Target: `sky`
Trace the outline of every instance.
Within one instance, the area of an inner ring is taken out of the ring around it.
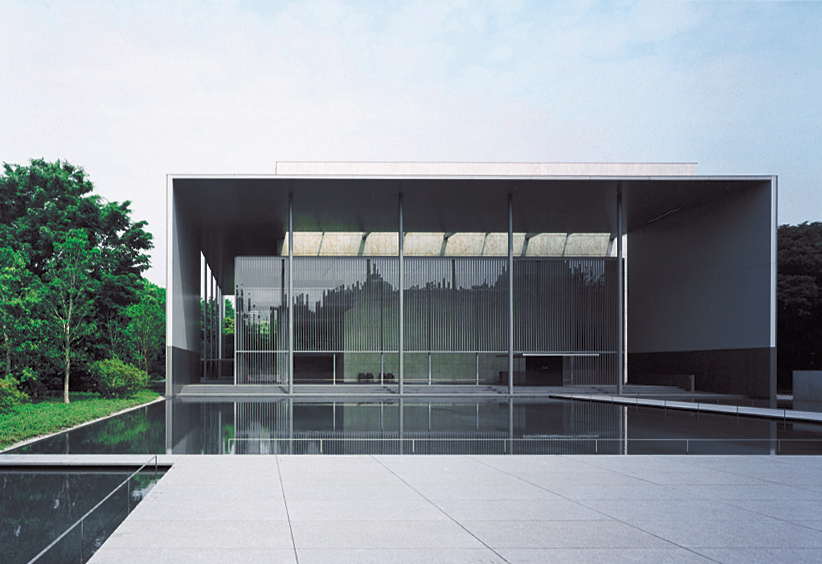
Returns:
[[[779,178],[779,224],[822,220],[822,2],[598,1],[338,0],[300,1],[0,0],[0,162],[26,164],[31,158],[60,159],[82,166],[107,201],[132,201],[133,220],[146,220],[155,242],[148,279],[165,287],[165,194],[167,174],[273,173],[276,161],[698,162],[700,174],[776,174]]]

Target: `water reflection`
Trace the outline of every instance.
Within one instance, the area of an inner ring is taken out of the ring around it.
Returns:
[[[75,471],[71,472],[41,471],[31,473],[0,471],[0,546],[2,550],[2,562],[13,564],[27,562],[68,528],[129,476],[128,472]],[[81,543],[86,560],[99,547],[125,518],[128,512],[148,493],[157,477],[152,474],[134,476],[129,487],[120,489],[94,512],[84,523],[82,540],[79,527],[62,540],[38,562],[80,562]]]
[[[267,402],[198,403],[176,402],[168,404],[167,450],[172,453],[237,454],[241,453],[342,454],[371,453],[441,453],[445,454],[526,452],[538,442],[553,442],[557,452],[588,451],[586,446],[568,442],[574,439],[602,438],[602,452],[620,452],[623,421],[620,409],[604,404],[559,401],[548,404],[483,401],[462,402],[410,401],[406,400],[365,402],[348,401],[313,403],[279,400]]]
[[[555,400],[523,401],[430,401],[408,400],[384,401],[346,401],[315,403],[287,400],[194,403],[182,401],[167,403],[167,452],[215,454],[571,454],[721,454],[822,453],[822,426],[793,424],[761,419],[647,408],[635,408],[602,403]]]
[[[165,430],[166,426],[164,402],[157,402],[147,406],[49,437],[10,451],[15,454],[165,454]]]
[[[343,454],[379,453],[416,454],[432,453],[453,454],[595,454],[822,454],[822,426],[734,416],[564,400],[448,399],[434,400],[408,399],[384,401],[362,398],[327,401],[300,399],[247,399],[232,401],[216,398],[211,401],[169,400],[19,448],[15,453],[130,454],[219,454],[268,453]]]

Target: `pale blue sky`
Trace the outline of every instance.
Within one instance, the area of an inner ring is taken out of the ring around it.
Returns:
[[[3,1],[0,25],[0,161],[22,163],[31,157],[62,158],[84,166],[105,198],[133,201],[134,218],[148,220],[156,241],[150,280],[165,284],[165,173],[271,173],[277,160],[522,161],[569,162],[600,161],[696,161],[702,174],[779,174],[779,223],[822,220],[822,2],[682,2],[410,1],[229,2],[161,1]]]

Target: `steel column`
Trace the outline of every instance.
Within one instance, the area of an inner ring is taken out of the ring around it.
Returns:
[[[202,378],[204,381],[207,377],[207,329],[208,325],[207,320],[207,310],[208,268],[206,259],[203,253],[203,266],[202,289],[202,320],[203,324],[202,329],[202,348],[203,370]]]
[[[293,193],[289,191],[288,204],[288,224],[289,240],[288,263],[288,346],[288,367],[287,371],[288,385],[288,393],[293,394],[294,368],[294,320],[293,303],[294,299],[293,286],[293,253],[294,241],[293,218]]]
[[[223,358],[223,325],[225,312],[224,309],[224,300],[221,289],[218,284],[217,289],[217,296],[218,304],[217,302],[218,319],[217,346],[218,378],[222,378]]]
[[[398,248],[399,270],[399,297],[398,320],[398,354],[399,358],[398,375],[398,390],[401,395],[404,391],[404,281],[404,238],[403,215],[403,195],[401,191],[398,195]]]
[[[511,192],[508,195],[508,272],[509,276],[508,309],[508,393],[513,395],[514,379],[514,363],[513,359],[514,351],[514,311],[513,282],[514,278],[513,273],[513,198]]]
[[[617,241],[618,275],[618,328],[617,335],[618,339],[617,354],[617,391],[618,395],[622,395],[624,374],[624,328],[625,321],[624,298],[624,270],[623,259],[622,236],[623,229],[622,220],[622,193],[621,186],[617,186],[617,234],[616,232]]]

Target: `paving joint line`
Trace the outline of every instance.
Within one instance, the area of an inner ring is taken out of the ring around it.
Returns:
[[[459,527],[497,556],[504,562],[511,564],[509,560],[504,557],[498,552],[473,533],[430,499],[397,474],[374,455],[368,455],[403,483],[424,499]]]
[[[703,558],[707,559],[718,564],[722,564],[722,562],[701,554],[690,548],[684,546],[627,522],[615,517],[609,515],[593,507],[584,503],[580,500],[575,500],[557,492],[555,492],[509,472],[486,463],[470,455],[469,458],[525,483],[579,505],[606,517],[608,520],[612,520],[649,535],[671,545],[679,548]],[[558,455],[564,457],[566,455]]]
[[[299,557],[293,532],[293,529],[287,500],[279,462],[279,455],[274,455],[276,465],[282,494],[287,518],[289,526],[289,530],[292,542],[292,546],[294,551],[295,559],[296,564],[299,564]]]

